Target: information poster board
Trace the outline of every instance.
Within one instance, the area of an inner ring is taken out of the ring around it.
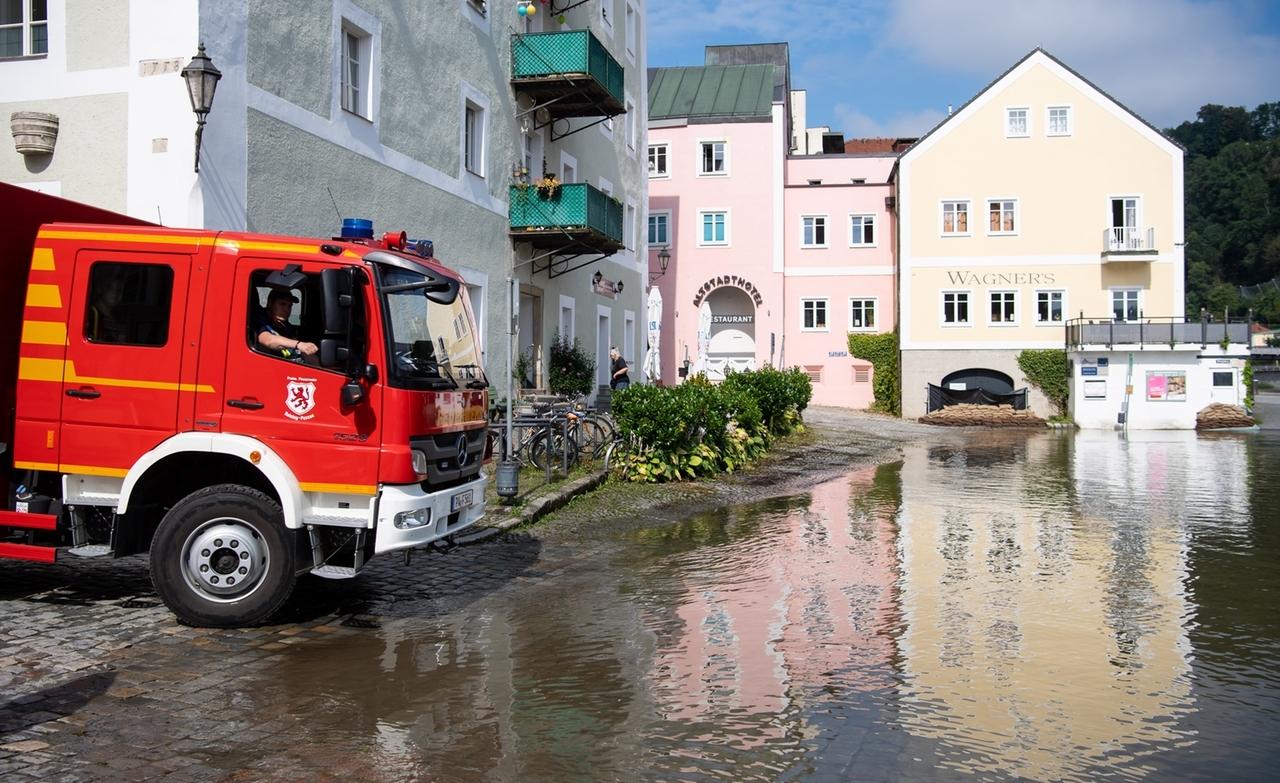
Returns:
[[[1146,375],[1147,381],[1147,401],[1185,401],[1187,397],[1186,371],[1148,371]]]

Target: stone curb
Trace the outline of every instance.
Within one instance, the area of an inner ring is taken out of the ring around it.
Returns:
[[[483,527],[460,536],[454,540],[457,545],[468,545],[482,542],[516,527],[533,522],[565,505],[573,498],[599,487],[607,479],[607,471],[601,470],[563,484],[553,492],[530,501],[515,514],[502,520],[495,525]]]

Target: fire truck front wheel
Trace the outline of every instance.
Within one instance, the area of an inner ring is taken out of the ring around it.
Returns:
[[[277,611],[289,597],[296,582],[296,552],[291,532],[285,528],[280,506],[263,492],[237,485],[219,485],[195,491],[174,505],[161,521],[150,550],[150,564],[153,583],[161,598],[183,624],[210,627],[235,627],[261,623]]]

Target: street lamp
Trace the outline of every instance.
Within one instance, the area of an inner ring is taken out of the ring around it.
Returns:
[[[666,274],[671,257],[668,246],[664,245],[659,250],[657,256],[660,272],[656,275],[651,275],[649,282],[652,283],[661,277]]]
[[[197,116],[197,126],[195,140],[195,171],[199,172],[199,160],[203,127],[213,102],[216,85],[222,74],[207,56],[203,42],[198,45],[198,53],[180,73],[186,82],[193,111]]]

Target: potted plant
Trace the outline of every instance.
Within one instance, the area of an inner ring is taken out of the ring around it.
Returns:
[[[543,199],[554,199],[559,193],[561,182],[552,174],[544,172],[543,177],[535,183],[539,197]]]

